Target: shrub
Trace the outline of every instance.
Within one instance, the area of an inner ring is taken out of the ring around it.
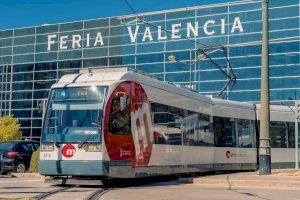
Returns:
[[[39,159],[40,151],[37,151],[33,152],[33,153],[31,158],[29,172],[38,172],[38,167]]]
[[[0,140],[1,142],[5,142],[15,140],[20,140],[22,137],[22,133],[20,130],[20,125],[18,120],[10,116],[2,116],[4,117],[0,118]]]

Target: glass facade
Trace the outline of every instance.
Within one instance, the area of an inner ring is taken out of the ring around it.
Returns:
[[[41,130],[41,114],[38,108],[39,102],[47,98],[51,85],[57,81],[62,75],[77,73],[84,67],[110,67],[125,66],[147,72],[155,75],[161,80],[175,83],[187,87],[191,82],[194,89],[203,94],[217,94],[226,82],[226,77],[207,59],[197,62],[191,67],[169,61],[167,56],[174,55],[180,60],[188,62],[195,61],[200,53],[196,50],[206,45],[221,45],[225,47],[229,61],[237,77],[237,83],[229,95],[230,87],[223,94],[224,98],[240,101],[257,102],[260,98],[261,35],[262,30],[261,9],[261,1],[243,1],[230,3],[141,14],[145,23],[133,16],[115,17],[57,24],[45,24],[40,26],[0,31],[0,101],[1,115],[11,114],[20,120],[24,137],[39,138]],[[270,0],[270,101],[287,101],[291,99],[300,98],[300,24],[299,20],[300,0]],[[222,52],[213,52],[209,55],[221,66],[226,70],[229,66]]]

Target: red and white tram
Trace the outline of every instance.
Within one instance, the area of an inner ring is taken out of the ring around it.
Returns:
[[[125,68],[107,68],[109,69],[82,70],[80,74],[65,75],[57,83],[52,86],[44,119],[41,146],[39,169],[41,174],[53,177],[91,178],[96,179],[119,178],[130,178],[222,170],[255,170],[257,166],[257,145],[259,106],[247,103],[242,103],[211,98],[158,80],[142,73]],[[293,113],[287,108],[278,106],[272,107],[271,120],[285,122],[293,122]],[[283,156],[285,164],[293,162],[292,149],[285,152],[292,157],[283,155],[282,151],[273,150],[275,154],[273,164],[279,166]]]

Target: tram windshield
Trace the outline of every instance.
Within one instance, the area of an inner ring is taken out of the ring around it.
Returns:
[[[86,87],[71,87],[52,89],[45,118],[43,133],[45,135],[59,135],[58,139],[59,138],[69,138],[67,137],[63,137],[61,136],[79,135],[83,136],[88,135],[96,135],[101,133],[102,115],[103,117],[103,106],[106,94],[107,87],[101,86],[90,86]],[[77,137],[78,140],[82,139],[82,137]]]

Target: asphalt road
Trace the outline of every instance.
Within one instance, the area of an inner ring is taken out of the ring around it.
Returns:
[[[113,189],[107,190],[97,187],[72,187],[47,197],[46,199],[58,200],[69,199],[79,200],[86,199],[96,192],[100,194],[102,200],[132,200],[136,199],[141,200],[179,200],[183,199],[216,200],[272,200],[300,200],[300,190],[278,189],[267,189],[253,188],[233,189],[225,187],[215,186],[202,186],[191,184],[179,184],[175,179],[163,182],[155,182],[139,184],[132,186],[113,187]],[[28,178],[16,178],[8,176],[0,176],[0,199],[30,199],[30,197],[46,194],[50,191],[61,189],[61,187],[45,184],[42,179]]]

